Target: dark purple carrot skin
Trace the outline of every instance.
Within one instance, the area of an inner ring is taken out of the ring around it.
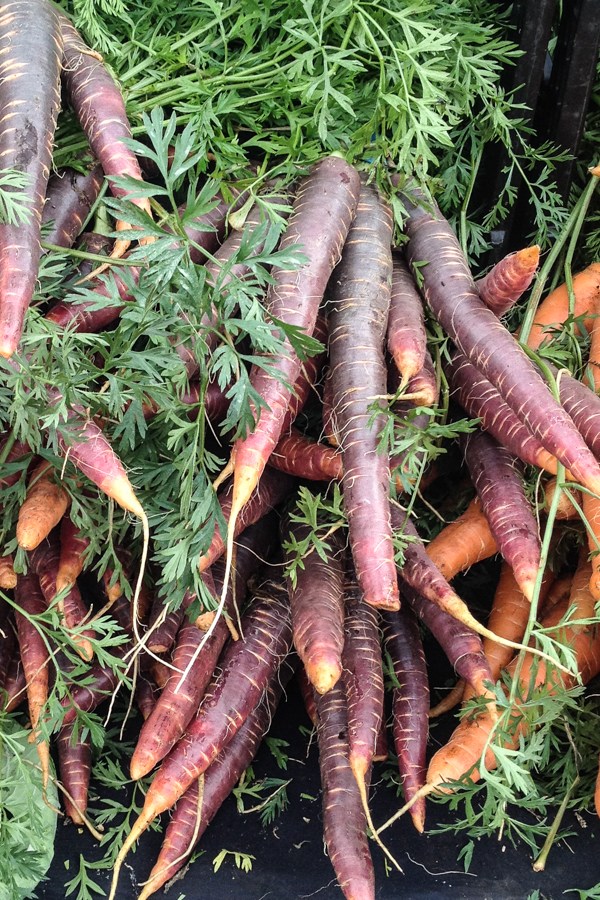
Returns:
[[[389,206],[382,201],[375,188],[363,185],[355,217],[343,250],[342,258],[330,281],[329,346],[334,407],[342,452],[344,473],[342,480],[344,506],[349,526],[350,541],[356,574],[366,602],[381,608],[398,608],[399,600],[389,508],[390,465],[386,454],[378,451],[379,435],[385,423],[384,413],[374,416],[373,409],[387,394],[387,374],[384,355],[384,342],[389,307],[392,265],[391,248],[392,218]]]
[[[88,676],[91,680],[87,686],[77,686],[71,692],[69,697],[65,697],[61,702],[65,710],[62,722],[66,725],[72,724],[76,719],[78,711],[87,712],[93,712],[114,691],[119,682],[119,675],[107,666],[96,664],[89,669]],[[127,650],[127,645],[121,645],[111,649],[111,654],[122,660]]]
[[[281,582],[264,582],[256,593],[242,620],[242,632],[245,639],[229,643],[220,658],[219,668],[205,694],[197,714],[180,740],[164,760],[149,788],[140,820],[152,809],[156,816],[173,806],[189,786],[205,771],[223,748],[239,730],[260,700],[269,681],[291,649],[291,619],[287,591]]]
[[[80,234],[90,211],[98,197],[103,183],[104,174],[100,165],[96,164],[84,174],[69,167],[54,174],[49,178],[42,218],[42,224],[51,224],[45,235],[46,242],[65,248],[71,248]]]
[[[160,695],[160,690],[147,675],[143,670],[137,677],[135,687],[135,701],[144,721],[148,719],[152,712]]]
[[[391,299],[387,331],[387,348],[404,382],[415,376],[425,366],[425,358],[427,338],[425,327],[423,302],[402,254],[397,251],[393,253],[393,265]]]
[[[541,460],[550,456],[540,442],[502,398],[492,383],[459,351],[455,351],[452,359],[446,369],[453,395],[456,400],[471,417],[480,418],[482,428],[522,461],[530,465],[541,466]]]
[[[83,824],[83,816],[87,810],[92,758],[90,739],[82,739],[81,734],[76,737],[73,726],[64,726],[58,733],[56,744],[58,756],[60,780],[68,794],[62,794],[65,813],[75,824]]]
[[[316,728],[318,720],[317,715],[317,711],[315,695],[315,691],[303,666],[300,666],[297,672],[297,680],[304,704],[306,712],[313,726]]]
[[[276,267],[271,272],[274,282],[268,289],[266,303],[269,316],[313,334],[320,305],[331,274],[339,258],[355,211],[359,193],[360,180],[357,171],[341,158],[331,156],[320,160],[300,183],[287,226],[279,245],[281,250],[299,249],[308,260],[299,269],[287,270]],[[292,388],[301,372],[301,362],[286,338],[281,356],[270,359],[270,364],[278,369],[278,377],[269,374],[261,367],[253,366],[250,377],[254,388],[267,404],[256,416],[259,420],[255,431],[235,443],[232,454],[236,492],[243,499],[241,505],[247,501],[281,435],[292,393]]]
[[[141,778],[163,759],[183,734],[198,710],[200,703],[213,676],[218,659],[229,635],[229,631],[225,618],[226,614],[237,619],[236,611],[242,604],[246,595],[246,586],[251,574],[260,566],[261,554],[268,549],[268,538],[264,538],[263,532],[259,522],[251,531],[245,542],[243,537],[237,549],[234,574],[230,583],[225,602],[224,613],[211,634],[183,684],[179,686],[181,675],[205,638],[205,633],[184,615],[183,624],[179,630],[170,661],[177,671],[170,671],[168,679],[153,710],[141,729],[131,762],[131,773],[134,778]],[[222,589],[223,567],[218,561],[211,570],[215,576],[213,592],[218,597]]]
[[[236,522],[235,537],[239,536],[248,526],[257,522],[264,516],[290,495],[295,482],[291,476],[267,467],[262,476],[258,486],[250,500],[243,509]],[[203,571],[212,565],[225,551],[225,539],[217,528],[206,554],[200,560],[200,570]],[[219,500],[224,520],[228,521],[231,509],[232,487],[229,485],[219,492]]]
[[[184,865],[221,806],[254,758],[270,725],[282,692],[280,670],[270,683],[265,696],[258,706],[251,712],[245,723],[205,772],[201,798],[199,791],[199,781],[194,781],[177,803],[165,832],[161,850],[139,900],[144,900],[173,878]]]
[[[123,143],[123,139],[131,139],[131,132],[121,92],[105,66],[87,46],[66,16],[59,14],[60,28],[63,40],[63,81],[72,106],[93,151],[109,181],[112,193],[117,197],[128,197],[128,191],[114,184],[112,177],[126,175],[142,181],[141,168],[134,153]],[[131,200],[137,205],[147,208],[147,200]]]
[[[50,308],[45,317],[50,321],[63,328],[70,326],[77,332],[82,333],[100,332],[118,318],[125,305],[132,300],[132,296],[129,284],[130,280],[135,286],[140,279],[140,268],[131,266],[127,271],[127,281],[119,274],[119,270],[113,268],[109,272],[91,279],[85,286],[87,290],[94,291],[99,297],[108,299],[113,297],[116,292],[121,303],[114,303],[101,307],[96,307],[95,303],[85,300],[74,302],[67,299],[59,301]]]
[[[315,481],[338,480],[342,478],[343,471],[341,454],[335,449],[328,445],[319,443],[292,428],[289,433],[281,438],[274,449],[269,459],[269,466],[298,478]]]
[[[314,550],[304,560],[304,569],[297,569],[297,580],[294,586],[289,578],[287,584],[291,610],[294,645],[308,678],[318,693],[324,693],[332,688],[342,675],[342,653],[344,645],[344,591],[343,558],[344,545],[340,536],[337,532],[329,538],[330,550],[325,552],[325,561]],[[307,527],[292,522],[289,529],[296,541],[301,541],[307,536]]]
[[[323,792],[323,827],[325,844],[341,890],[348,900],[374,900],[375,895],[374,872],[366,833],[367,823],[357,784],[348,760],[348,711],[343,687],[339,681],[330,691],[317,697],[319,759]]]
[[[398,685],[394,686],[392,698],[393,736],[405,801],[409,801],[426,781],[426,756],[429,725],[428,717],[430,700],[428,674],[422,642],[416,618],[410,609],[403,605],[400,611],[383,614],[383,645],[389,656]],[[425,798],[421,798],[411,809],[411,817],[418,830],[423,832],[425,817]]]
[[[0,166],[4,169],[14,169],[28,177],[28,183],[20,195],[26,200],[30,215],[26,223],[14,225],[0,224],[0,355],[10,357],[19,344],[25,315],[34,293],[41,251],[41,220],[50,168],[53,142],[57,116],[60,108],[60,81],[62,42],[57,8],[46,0],[9,0],[0,9],[0,102],[3,112],[0,128]]]
[[[423,597],[406,584],[403,590],[403,595],[413,611],[424,623],[440,645],[457,674],[464,679],[481,693],[485,694],[484,683],[493,681],[489,665],[485,657],[480,637],[436,605]]]
[[[404,227],[408,236],[407,255],[410,264],[417,269],[423,284],[423,294],[433,314],[456,345],[496,387],[510,407],[537,437],[545,448],[559,459],[583,485],[600,495],[600,466],[587,447],[569,416],[554,399],[537,370],[516,340],[479,297],[461,248],[450,226],[432,201],[426,201],[420,192],[414,191],[404,201],[408,214]]]
[[[363,783],[368,783],[384,713],[384,685],[378,614],[377,610],[365,603],[358,585],[351,579],[346,585],[344,594],[345,608],[343,662],[343,679],[347,701],[349,762],[357,780]]]
[[[14,618],[11,607],[3,601],[0,607],[0,691],[4,690],[14,655],[17,642]]]
[[[166,607],[164,596],[155,595],[150,612],[148,627],[150,634],[146,646],[152,653],[166,653],[171,649],[184,619],[185,611],[193,599],[194,595],[187,591],[179,608],[165,612]]]
[[[513,571],[518,584],[525,595],[531,599],[541,561],[541,543],[537,520],[526,497],[521,473],[516,459],[490,436],[480,431],[467,435],[462,443],[467,467],[500,552]]]
[[[0,467],[0,489],[6,488],[15,484],[21,476],[25,468],[25,460],[29,461],[31,449],[27,443],[14,439],[4,461]],[[0,454],[4,454],[4,450],[7,441],[12,440],[12,435],[6,434],[0,438]],[[16,471],[4,474],[7,467],[13,464],[21,463],[23,461],[22,465],[16,466]]]
[[[600,397],[584,383],[577,380],[563,370],[557,379],[559,390],[560,401],[575,423],[587,445],[596,457],[600,457]],[[556,375],[559,370],[554,370]]]
[[[295,383],[293,392],[288,409],[283,421],[281,433],[283,437],[289,433],[298,414],[304,407],[311,393],[315,390],[315,386],[320,375],[327,356],[327,349],[303,361],[300,373]],[[325,316],[318,314],[313,333],[313,337],[326,347],[328,337],[327,322]]]

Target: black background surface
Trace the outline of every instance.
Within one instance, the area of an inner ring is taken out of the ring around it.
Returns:
[[[309,723],[298,695],[292,687],[272,726],[271,734],[289,741],[290,760],[286,774],[275,767],[271,753],[264,747],[255,761],[255,775],[292,778],[288,791],[290,805],[272,825],[262,828],[257,814],[238,815],[233,798],[228,799],[200,842],[204,853],[166,895],[171,900],[184,896],[189,900],[274,900],[314,898],[321,900],[341,900],[329,860],[323,851],[318,763],[315,744],[307,751],[308,741],[298,728]],[[593,816],[565,818],[576,834],[552,849],[545,873],[533,873],[529,848],[521,843],[515,848],[505,840],[487,839],[477,842],[469,876],[463,872],[456,856],[467,838],[450,833],[418,835],[407,818],[385,832],[386,841],[405,872],[387,873],[380,851],[371,845],[376,872],[376,900],[452,898],[458,900],[525,900],[538,889],[540,898],[559,899],[566,890],[575,888],[588,890],[600,880],[600,820]],[[65,895],[64,885],[76,871],[80,852],[88,858],[100,858],[92,837],[69,824],[58,826],[56,855],[46,881],[35,893],[44,900],[62,900]],[[146,835],[122,872],[117,900],[134,900],[138,893],[137,884],[147,877],[159,850],[160,835],[153,833]],[[381,824],[397,807],[392,791],[378,783],[378,769],[374,775],[372,807],[374,821]],[[230,856],[215,875],[212,862],[223,847],[254,855],[253,870],[248,873],[237,870]],[[433,829],[437,822],[452,821],[448,808],[429,802],[427,827]],[[448,721],[432,728],[431,742],[435,748],[451,727]],[[92,873],[96,881],[108,890],[109,873],[102,871]],[[577,899],[578,893],[568,893],[565,897]]]

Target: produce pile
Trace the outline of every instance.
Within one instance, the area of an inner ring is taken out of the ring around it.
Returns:
[[[1,745],[6,771],[0,832],[0,881],[14,897],[28,897],[47,869],[58,810],[102,842],[116,893],[121,865],[140,835],[162,816],[164,844],[139,897],[152,896],[185,866],[208,825],[253,760],[292,678],[300,685],[319,745],[324,840],[339,886],[349,899],[375,897],[372,849],[398,868],[385,834],[403,813],[423,832],[428,795],[482,804],[467,825],[475,835],[510,825],[534,847],[547,834],[537,865],[542,866],[561,821],[531,831],[506,812],[506,802],[546,815],[550,801],[590,808],[597,771],[598,715],[582,690],[600,672],[600,396],[600,264],[587,257],[584,237],[600,170],[586,171],[568,212],[553,192],[549,172],[559,152],[529,146],[526,127],[495,82],[516,51],[496,28],[497,8],[475,0],[406,4],[385,24],[378,4],[267,4],[262,15],[250,5],[138,4],[12,0],[0,9],[0,101],[8,112],[0,124],[0,392],[2,396],[0,614]],[[516,171],[535,197],[535,240],[489,267],[480,264],[490,229],[506,215]],[[503,563],[489,616],[471,609],[460,595],[460,573],[498,554]],[[387,823],[373,823],[368,799],[374,763],[392,757],[399,810]],[[508,155],[506,187],[491,207],[470,216],[471,197],[498,143]],[[425,633],[433,635],[460,681],[431,708]],[[132,780],[143,790],[122,819],[88,795]],[[431,758],[428,721],[460,704],[463,714],[450,738]],[[82,900],[99,893],[84,865],[69,887]],[[576,768],[577,781],[553,777],[552,748]],[[124,727],[138,729],[131,754],[119,743]],[[15,805],[24,783],[40,802]]]

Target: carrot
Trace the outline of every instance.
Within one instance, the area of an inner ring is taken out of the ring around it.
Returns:
[[[372,900],[375,896],[374,872],[366,834],[367,823],[358,787],[348,760],[348,742],[347,738],[348,716],[346,701],[342,685],[339,681],[330,691],[317,697],[319,760],[323,793],[323,828],[325,844],[341,890],[348,900]]]
[[[488,700],[491,717],[495,716],[495,704],[494,693],[486,684],[492,681],[490,668],[484,654],[481,639],[475,632],[423,597],[407,585],[403,590],[403,597],[408,603],[413,611],[424,623],[440,645],[449,661],[459,675],[472,686],[475,692]]]
[[[450,226],[432,202],[425,210],[422,194],[414,191],[405,202],[408,212],[405,228],[408,235],[407,258],[412,266],[417,267],[423,282],[423,291],[428,305],[450,338],[496,387],[505,400],[550,453],[556,456],[581,484],[600,495],[600,466],[587,447],[569,416],[553,397],[536,369],[515,339],[479,298],[468,267],[459,244]]]
[[[456,350],[448,367],[447,372],[454,397],[470,416],[480,419],[482,428],[494,437],[504,447],[526,463],[545,469],[552,474],[557,473],[557,461],[542,445],[505,402],[490,381],[460,352]]]
[[[191,603],[195,599],[195,595],[188,591],[184,596],[181,604],[176,610],[168,609],[165,598],[157,594],[154,599],[150,612],[148,628],[151,634],[146,644],[147,649],[154,653],[166,653],[170,651],[174,643],[181,625],[182,625],[186,611]]]
[[[16,639],[14,618],[11,606],[4,601],[0,608],[0,691],[4,690],[5,685],[12,662],[17,642]]]
[[[127,277],[122,277],[118,270],[112,269],[105,277],[94,276],[87,286],[87,291],[92,291],[103,301],[101,306],[97,300],[81,299],[77,297],[76,301],[65,299],[57,302],[47,312],[45,318],[63,328],[71,326],[75,332],[86,333],[101,331],[117,319],[126,304],[132,300],[131,286],[138,283],[141,272],[139,267],[128,266]],[[119,302],[115,302],[115,296]]]
[[[406,386],[405,399],[409,400],[415,406],[419,406],[432,407],[438,404],[440,393],[439,381],[435,367],[429,351],[426,349],[422,368],[407,381]]]
[[[5,590],[11,590],[16,586],[17,578],[14,568],[14,560],[11,554],[0,557],[0,589]]]
[[[162,763],[147,792],[143,809],[131,829],[115,862],[109,900],[114,900],[120,869],[130,848],[156,817],[174,805],[191,784],[203,773],[237,732],[260,700],[266,685],[291,648],[291,620],[287,592],[282,584],[268,581],[256,594],[253,603],[242,619],[243,641],[231,642],[221,658],[220,671],[212,681],[195,718],[182,738]]]
[[[27,443],[16,440],[12,434],[9,433],[4,435],[0,439],[0,458],[4,459],[0,466],[0,489],[12,486],[18,481],[25,470],[28,466],[31,458],[31,449]]]
[[[535,314],[534,321],[526,342],[531,349],[538,349],[545,341],[552,339],[552,330],[560,329],[569,315],[571,307],[567,285],[563,283],[552,291],[539,306]],[[593,263],[572,278],[573,300],[573,314],[575,318],[585,316],[584,325],[586,330],[590,330],[595,307],[600,297],[600,263]]]
[[[88,794],[91,772],[91,744],[89,738],[84,739],[81,735],[77,736],[73,726],[65,726],[59,732],[56,743],[58,755],[60,777],[62,785],[65,790],[63,801],[66,815],[76,824],[83,824],[88,802]]]
[[[595,810],[597,815],[600,816],[600,765],[596,779],[594,795],[594,804]]]
[[[103,180],[102,167],[96,163],[87,172],[82,173],[70,168],[65,169],[52,175],[49,180],[42,216],[42,224],[49,226],[46,231],[45,240],[49,243],[60,247],[71,248],[80,233],[92,207],[99,195]]]
[[[63,726],[72,724],[76,720],[78,711],[86,713],[94,711],[104,700],[108,698],[118,685],[120,680],[118,672],[107,666],[96,663],[88,671],[85,685],[78,685],[70,691],[70,695],[61,700],[61,704],[65,710],[62,721]],[[119,659],[123,659],[128,649],[128,645],[120,645],[111,649],[111,654]]]
[[[144,900],[172,879],[184,865],[224,801],[234,788],[240,777],[253,760],[268,729],[282,692],[282,684],[285,679],[280,670],[270,683],[260,704],[253,710],[240,730],[222,750],[203,776],[192,784],[179,800],[166,829],[159,855],[138,900]]]
[[[48,649],[44,640],[37,628],[30,618],[44,613],[47,607],[37,577],[33,575],[20,575],[15,590],[15,599],[16,603],[15,616],[20,654],[25,676],[28,708],[32,731],[30,740],[35,741],[42,772],[42,784],[45,790],[49,777],[49,744],[47,739],[42,738],[39,727],[48,698],[49,688],[49,660]]]
[[[402,254],[397,251],[393,255],[393,265],[391,299],[387,329],[387,348],[402,379],[402,386],[423,369],[425,362],[427,335],[425,329],[423,303],[415,283]]]
[[[390,479],[390,464],[386,454],[378,451],[379,436],[385,422],[383,413],[374,415],[373,404],[380,405],[386,394],[387,376],[383,348],[389,307],[392,264],[391,253],[392,221],[390,208],[382,201],[375,188],[363,185],[354,221],[330,286],[329,345],[333,396],[343,460],[343,501],[349,527],[350,544],[358,581],[366,602],[381,608],[398,608],[399,600],[388,499]]]
[[[338,480],[342,478],[342,455],[333,448],[315,441],[292,428],[289,434],[281,437],[269,458],[269,465],[278,470],[285,472],[298,478],[316,481]]]
[[[317,709],[314,689],[303,666],[300,666],[297,671],[297,682],[299,687],[306,712],[314,728],[316,728],[318,720],[317,713]]]
[[[26,550],[33,550],[47,537],[55,526],[60,522],[70,503],[70,497],[58,481],[56,471],[50,462],[42,461],[36,466],[29,480],[25,499],[19,510],[16,531],[17,541],[20,547]]]
[[[5,712],[9,713],[18,708],[26,697],[27,693],[27,688],[25,674],[19,652],[17,652],[13,657],[11,664],[8,670],[7,677],[2,689],[2,707]]]
[[[262,476],[260,482],[249,503],[246,504],[240,515],[236,517],[234,532],[234,537],[238,536],[250,525],[258,521],[287,497],[292,489],[294,482],[290,476],[276,471],[272,468],[267,467]],[[201,572],[210,567],[225,551],[225,541],[217,527],[207,552],[200,558],[199,567]],[[233,493],[231,486],[219,492],[219,500],[223,517],[227,521],[232,521]]]
[[[288,578],[288,590],[291,610],[294,645],[309,681],[318,693],[324,693],[331,689],[342,675],[342,652],[344,644],[344,601],[342,556],[344,548],[339,533],[334,533],[328,540],[331,549],[324,550],[325,560],[314,549],[303,561],[303,567],[297,570],[295,584]],[[307,537],[308,527],[293,523],[290,527],[290,536],[295,544]]]
[[[337,414],[334,402],[334,396],[331,369],[328,370],[323,383],[322,409],[323,427],[323,432],[327,441],[332,447],[340,447],[339,428],[337,418]]]
[[[425,782],[426,770],[426,755],[428,732],[429,685],[424,652],[417,621],[411,610],[403,606],[400,611],[383,614],[383,646],[390,659],[395,679],[392,698],[394,744],[405,801],[409,802]],[[423,833],[425,818],[425,803],[424,799],[411,806],[411,816],[416,829]]]
[[[135,690],[135,701],[144,721],[148,719],[154,708],[160,694],[159,686],[142,670],[138,675],[136,679]]]
[[[68,515],[65,515],[60,524],[60,546],[58,568],[56,575],[56,590],[58,594],[73,585],[83,570],[85,557],[90,544],[90,539],[83,534],[74,524]]]
[[[0,356],[9,358],[18,346],[26,313],[34,293],[41,251],[40,239],[41,219],[51,162],[51,155],[57,116],[60,106],[60,72],[62,44],[57,8],[46,0],[13,0],[2,5],[0,12],[0,104],[3,112],[0,124],[0,161],[3,169],[13,169],[24,175],[27,181],[20,194],[29,211],[27,222],[18,224],[1,224],[0,229]]]
[[[600,499],[584,492],[582,498],[583,515],[587,523],[586,530],[592,570],[590,581],[590,590],[596,601],[600,601]],[[587,370],[589,380],[596,394],[600,389],[600,324],[597,317],[600,312],[600,288],[594,311],[596,315],[592,323],[590,339],[590,347]]]
[[[428,556],[445,578],[450,581],[457,575],[476,563],[495,555],[499,551],[478,498],[474,498],[463,514],[453,522],[446,525],[427,546],[426,551]]]
[[[95,635],[92,628],[81,631],[80,626],[90,617],[90,611],[83,599],[77,585],[73,584],[58,602],[58,611],[68,632],[75,631],[72,637],[80,656],[84,659],[90,661],[93,657],[93,648],[89,639]],[[30,555],[31,570],[38,576],[41,590],[48,607],[53,603],[57,595],[57,577],[59,562],[59,542],[53,534],[41,542],[38,546]]]
[[[497,316],[501,316],[509,310],[521,297],[531,284],[538,268],[540,255],[540,248],[537,244],[509,254],[497,263],[486,275],[475,282],[478,293],[483,301]]]
[[[575,499],[581,509],[583,501],[583,493],[571,487],[569,490],[562,490],[555,511],[555,518],[558,520],[571,520],[579,518],[580,514],[574,505],[571,498]],[[544,499],[544,511],[548,512],[554,499],[557,488],[557,482],[556,478],[551,478],[543,485]]]
[[[600,455],[600,397],[585,384],[579,381],[564,370],[559,371],[549,362],[548,366],[557,378],[560,402],[571,417],[589,448],[596,455]]]
[[[110,188],[115,197],[128,199],[151,217],[151,207],[147,197],[139,198],[131,197],[130,191],[115,184],[112,178],[126,176],[139,181],[143,180],[141,169],[134,153],[123,141],[132,137],[121,92],[103,63],[89,48],[66,16],[59,14],[60,30],[63,41],[63,81],[72,106],[93,151],[109,181]],[[111,256],[121,257],[131,242],[127,240],[117,240]],[[126,222],[117,222],[117,230],[130,229]]]
[[[541,556],[541,542],[537,520],[526,497],[522,477],[516,459],[490,436],[481,431],[468,434],[462,443],[465,460],[474,486],[481,502],[481,506],[502,556],[510,565],[523,592],[531,600],[535,588]]]
[[[274,267],[271,273],[273,281],[267,292],[266,307],[270,317],[301,329],[310,335],[314,332],[318,311],[328,281],[341,252],[357,205],[360,181],[355,169],[339,157],[331,156],[320,160],[299,186],[288,223],[279,245],[281,250],[299,249],[308,260],[298,269],[288,270]],[[253,388],[262,399],[264,408],[254,410],[258,423],[254,431],[234,444],[230,462],[234,478],[227,538],[229,559],[231,555],[237,518],[255,490],[268,459],[280,437],[292,391],[290,386],[297,381],[302,363],[286,338],[284,355],[269,362],[278,370],[277,379],[261,366],[253,366],[250,377]]]

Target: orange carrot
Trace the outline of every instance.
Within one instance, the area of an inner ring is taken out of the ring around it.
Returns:
[[[70,501],[69,496],[57,479],[57,474],[50,462],[42,461],[35,468],[30,478],[25,499],[19,511],[16,529],[17,541],[20,547],[26,550],[33,550],[49,535],[52,530],[60,521],[68,508]]]
[[[566,284],[563,283],[551,292],[540,305],[536,312],[533,325],[526,342],[531,349],[538,349],[544,341],[548,341],[552,336],[550,329],[559,329],[568,317],[570,308],[569,294]],[[593,321],[591,317],[600,298],[600,263],[593,263],[573,277],[573,292],[574,298],[573,315],[577,318],[585,315],[584,325],[587,330],[591,329]]]
[[[567,490],[563,490],[559,498],[557,506],[555,510],[555,518],[560,521],[577,519],[580,515],[578,510],[572,503],[571,499],[572,495],[581,508],[585,496],[590,496],[575,489]],[[543,487],[544,495],[544,510],[548,513],[557,488],[557,483],[556,478],[550,478]]]
[[[495,555],[498,550],[496,542],[481,508],[479,500],[475,498],[460,517],[445,527],[427,546],[427,554],[448,581],[452,580],[456,575],[478,562]]]
[[[489,308],[499,316],[508,311],[520,298],[530,285],[535,275],[539,263],[540,247],[536,245],[508,254],[494,266],[488,274],[475,282],[480,297]]]
[[[5,590],[11,590],[16,586],[17,580],[17,576],[14,569],[14,561],[12,555],[8,555],[0,557],[0,589]]]

